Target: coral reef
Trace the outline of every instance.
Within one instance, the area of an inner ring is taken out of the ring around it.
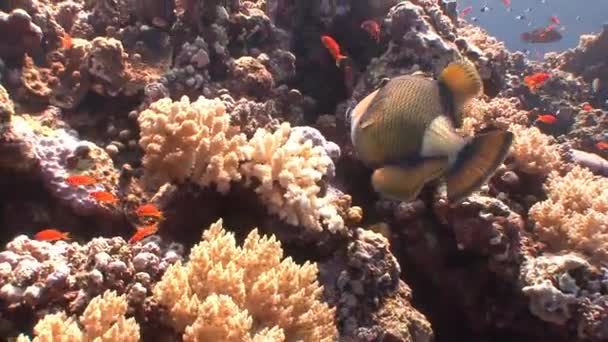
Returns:
[[[509,51],[501,41],[458,14],[456,2],[435,0],[295,1],[140,0],[62,1],[20,0],[0,3],[0,243],[0,339],[82,341],[410,341],[603,341],[608,339],[607,225],[608,219],[608,65],[606,61],[608,25],[598,34],[581,36],[579,47],[560,53],[547,53],[543,61],[531,61],[525,53]],[[429,182],[414,202],[402,203],[383,198],[370,187],[370,170],[356,158],[350,140],[350,114],[354,105],[390,77],[411,73],[434,78],[449,63],[460,58],[474,62],[483,81],[483,94],[466,104],[459,133],[468,137],[495,129],[511,130],[516,138],[507,159],[480,189],[459,203],[447,203],[443,183]],[[525,77],[543,72],[549,79],[532,88]],[[319,37],[330,36],[340,46],[341,59]]]
[[[43,34],[41,28],[32,22],[32,18],[27,12],[22,9],[16,9],[8,13],[0,11],[0,33],[1,37],[0,46],[0,57],[8,59],[22,57],[26,53],[33,53],[37,48],[41,42]]]
[[[604,25],[601,32],[596,35],[581,35],[579,44],[575,49],[571,49],[556,57],[560,69],[582,76],[585,81],[590,82],[597,78],[601,81],[602,87],[596,90],[595,102],[600,103],[608,99],[608,88],[606,85],[608,82],[608,64],[604,58],[608,50],[608,25]]]
[[[101,293],[106,289],[113,290],[127,294],[128,301],[133,305],[142,305],[147,293],[151,293],[152,287],[169,265],[181,260],[184,247],[178,244],[169,244],[153,239],[142,244],[130,246],[121,238],[95,238],[84,246],[77,243],[59,242],[55,243],[33,240],[23,235],[12,240],[0,254],[2,273],[0,285],[0,297],[9,309],[16,312],[21,308],[45,307],[50,310],[57,305],[60,309],[64,304],[72,312],[77,312],[83,309],[91,298]]]
[[[594,340],[600,341],[608,337],[608,332],[605,327],[607,317],[605,313],[607,309],[606,297],[604,293],[606,284],[605,283],[607,269],[603,267],[599,269],[589,264],[584,258],[572,253],[561,255],[547,255],[534,258],[530,257],[523,263],[520,278],[523,293],[530,298],[530,311],[543,320],[558,325],[563,325],[573,322],[579,339]]]
[[[47,189],[58,199],[63,201],[75,211],[87,214],[96,212],[107,213],[112,210],[88,195],[89,191],[115,191],[118,175],[111,160],[105,151],[94,144],[87,141],[80,141],[75,134],[68,130],[58,117],[60,110],[56,108],[49,108],[41,118],[26,116],[14,116],[7,131],[11,133],[12,144],[22,145],[20,149],[25,154],[21,157],[25,163],[35,164]],[[66,182],[66,178],[74,174],[87,175],[95,178],[100,181],[90,189],[72,186]],[[18,163],[17,168],[21,167]]]
[[[337,319],[342,329],[342,337],[357,340],[384,340],[389,339],[418,342],[431,341],[433,337],[431,326],[424,316],[409,305],[411,290],[399,277],[401,271],[396,259],[390,252],[388,240],[381,235],[368,230],[358,229],[355,240],[350,242],[345,253],[340,253],[320,267],[320,277],[324,283],[335,284],[327,290],[332,301],[337,304]]]

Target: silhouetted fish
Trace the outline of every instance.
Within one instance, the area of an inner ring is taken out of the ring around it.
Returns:
[[[537,28],[532,31],[521,33],[520,38],[523,42],[532,43],[549,43],[561,40],[562,36],[559,31],[554,28]]]

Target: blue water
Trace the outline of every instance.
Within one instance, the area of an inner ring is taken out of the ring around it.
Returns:
[[[542,54],[552,51],[562,51],[566,49],[576,47],[579,37],[583,34],[600,32],[603,24],[608,23],[608,0],[544,0],[515,0],[511,0],[510,13],[502,0],[460,0],[458,4],[458,12],[469,6],[474,6],[465,19],[471,21],[472,17],[477,17],[477,22],[472,23],[481,26],[504,43],[511,51],[518,50],[523,51],[527,49],[531,52],[531,57],[535,56],[537,51]],[[550,24],[550,18],[553,14],[557,16],[566,30],[560,32],[563,37],[560,41],[544,44],[531,44],[520,41],[519,37],[521,33]],[[490,7],[490,11],[481,13],[480,9],[484,6]],[[524,15],[526,20],[516,20],[517,15]],[[524,12],[527,8],[531,8],[531,12]]]

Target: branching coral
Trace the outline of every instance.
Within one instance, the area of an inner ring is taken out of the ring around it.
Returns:
[[[551,250],[556,251],[564,249],[570,249],[585,253],[593,260],[604,262],[608,260],[608,179],[594,175],[590,171],[576,165],[571,171],[562,177],[555,171],[550,174],[545,185],[548,200],[535,204],[530,210],[529,215],[535,222],[535,229],[541,240],[546,243]]]
[[[106,342],[114,341],[137,342],[140,338],[139,327],[134,318],[125,319],[125,314],[127,310],[127,301],[125,295],[119,296],[113,291],[106,291],[103,295],[93,298],[78,321],[73,317],[67,317],[65,313],[48,314],[38,322],[34,329],[35,337],[32,342],[56,341],[69,342],[91,341]],[[17,338],[17,342],[27,342],[32,341],[22,334]]]
[[[183,182],[189,179],[202,186],[216,184],[219,192],[226,193],[230,190],[230,182],[244,179],[246,184],[254,188],[271,213],[276,214],[290,224],[303,226],[319,232],[325,227],[333,233],[344,228],[344,222],[336,207],[332,196],[320,196],[322,178],[335,170],[332,161],[324,146],[317,146],[300,130],[292,129],[288,122],[272,133],[260,128],[249,141],[237,126],[230,126],[230,117],[221,101],[201,97],[191,104],[186,96],[179,101],[174,103],[169,99],[160,99],[139,115],[140,133],[140,144],[146,152],[143,162],[146,169],[148,185],[156,186],[169,181]]]
[[[280,243],[273,237],[260,237],[256,229],[251,232],[245,240],[242,247],[237,247],[234,235],[223,230],[221,219],[203,233],[203,241],[191,249],[190,260],[185,266],[179,262],[169,268],[153,291],[154,297],[159,303],[169,309],[172,327],[183,333],[184,341],[261,341],[268,340],[277,341],[292,340],[315,341],[332,341],[336,334],[333,309],[319,300],[322,290],[317,281],[317,266],[308,262],[301,266],[296,264],[291,258],[284,259]]]

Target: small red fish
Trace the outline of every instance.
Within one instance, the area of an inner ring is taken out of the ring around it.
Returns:
[[[66,178],[66,182],[74,186],[88,185],[92,185],[98,182],[95,178],[89,176],[79,175],[73,175]]]
[[[136,210],[136,215],[139,217],[146,217],[144,216],[162,218],[162,214],[155,205],[151,204],[140,205]]]
[[[582,109],[585,111],[592,111],[594,109],[590,104],[586,104],[582,106]]]
[[[540,72],[532,75],[526,76],[524,77],[524,81],[528,87],[532,90],[536,89],[543,85],[546,80],[550,78],[550,74],[542,72]]]
[[[336,66],[340,68],[341,61],[346,58],[348,58],[344,55],[342,55],[340,47],[338,43],[331,37],[326,35],[322,35],[321,40],[323,44],[328,50],[336,62]]]
[[[465,16],[472,10],[472,6],[469,6],[465,8],[460,12],[460,17],[464,17]]]
[[[380,39],[380,25],[374,20],[367,20],[362,23],[360,27],[364,30],[367,31],[370,36],[378,43],[379,43]]]
[[[560,21],[556,15],[552,15],[550,18],[551,22],[552,22],[557,25],[560,25],[561,22]]]
[[[506,6],[510,6],[511,4],[511,0],[502,0],[503,4]]]
[[[61,48],[66,49],[72,48],[73,44],[72,38],[68,33],[64,33],[63,37],[61,37]]]
[[[603,150],[608,150],[608,142],[599,142],[594,145],[600,150],[605,151]]]
[[[554,115],[550,114],[546,114],[542,115],[539,115],[536,120],[543,123],[548,124],[554,124],[557,120],[557,119]]]
[[[113,194],[107,191],[95,191],[90,194],[93,198],[100,202],[105,203],[115,204],[119,199]]]
[[[65,240],[69,240],[71,239],[70,234],[69,232],[62,232],[55,229],[47,229],[40,231],[33,236],[38,240],[49,241]]]
[[[133,243],[142,240],[142,239],[155,233],[158,231],[158,226],[157,224],[153,224],[151,225],[139,227],[137,228],[137,232],[129,239],[129,243]]]

